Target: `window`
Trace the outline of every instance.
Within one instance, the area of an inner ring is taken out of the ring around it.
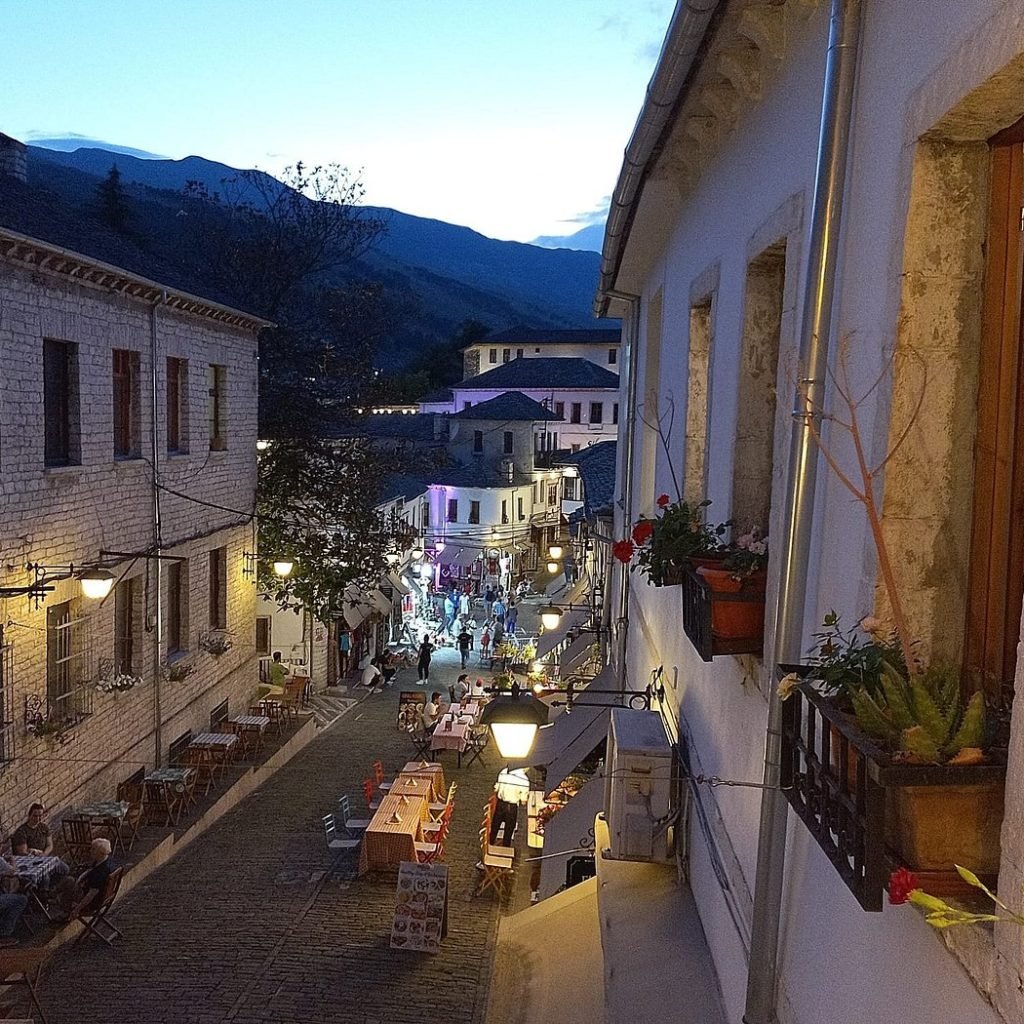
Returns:
[[[592,424],[601,424],[603,421],[603,402],[592,402],[590,405],[590,413],[589,422]]]
[[[508,508],[508,503],[507,499],[502,499],[501,504],[501,521],[502,525],[506,525],[509,523]]]
[[[564,401],[556,401],[554,404],[554,412],[560,419],[564,419],[565,404]]]
[[[421,523],[424,529],[429,528],[431,524],[430,517],[430,505],[428,501],[422,503],[421,510]]]
[[[608,349],[607,365],[615,365],[617,362],[617,350],[613,348]]]
[[[88,677],[89,669],[87,623],[79,615],[78,602],[71,601],[49,607],[46,614],[47,684],[48,715],[56,721],[75,721],[91,713],[93,688]]]
[[[706,477],[710,399],[709,381],[713,326],[713,295],[707,295],[690,308],[689,330],[686,425],[685,430],[684,499],[695,505],[704,499],[707,489]]]
[[[564,481],[564,496],[565,500],[570,501],[580,500],[577,497],[577,478],[567,477]]]
[[[538,502],[539,484],[537,481],[534,481],[532,488],[532,501],[535,506]]]
[[[502,350],[502,362],[507,363],[511,360],[511,350],[507,348]]]
[[[558,502],[558,488],[557,483],[548,485],[547,492],[547,502],[548,506],[556,506]]]
[[[471,500],[469,504],[469,513],[468,522],[477,526],[480,522],[480,501],[476,500]]]
[[[581,417],[582,405],[578,402],[573,402],[571,405],[570,422],[574,424],[581,424]]]
[[[497,349],[492,347],[489,351],[488,360],[489,364],[497,364]]]
[[[619,402],[614,402],[612,408],[612,424],[617,425],[619,421]]]
[[[227,374],[227,368],[222,365],[210,364],[209,369],[209,446],[211,451],[226,450],[227,446],[226,418],[227,410],[226,380]]]
[[[516,353],[516,358],[518,359],[524,357],[524,350],[521,348],[517,348]]]
[[[503,434],[503,454],[510,455],[514,453],[514,435],[512,431],[505,431]]]
[[[113,447],[115,459],[136,458],[139,454],[140,411],[139,380],[139,352],[114,348],[112,354],[113,404]]]
[[[470,401],[464,400],[462,404],[462,410],[466,410],[472,407],[473,403]]]
[[[126,579],[118,583],[114,591],[114,666],[116,671],[135,676],[136,600],[136,580]]]
[[[484,448],[483,443],[483,439],[484,435],[482,430],[474,430],[473,435],[473,450],[474,454],[478,454],[482,453]]]
[[[541,349],[538,347],[536,347],[534,351],[536,352],[534,353],[538,355],[541,353]]]
[[[574,453],[579,451],[581,446],[577,443],[571,445],[571,452]]]
[[[458,521],[458,499],[448,499],[447,506],[447,521],[450,523],[454,523]]]
[[[79,463],[78,436],[79,432],[78,414],[77,345],[45,338],[43,345],[44,405],[44,461],[47,466],[62,466]]]
[[[225,629],[227,625],[227,547],[220,547],[209,551],[209,612],[208,621],[211,629]]]
[[[171,357],[167,359],[166,425],[167,445],[167,453],[187,453],[189,449],[188,438],[188,360]]]
[[[262,656],[268,656],[271,654],[272,636],[272,620],[270,616],[257,616],[255,622],[255,642],[256,654]]]
[[[168,563],[167,574],[167,597],[166,646],[168,656],[187,651],[189,642],[188,579],[188,562],[184,560],[177,560]]]
[[[517,501],[517,513],[518,519],[521,523],[525,519],[523,498],[518,496]]]

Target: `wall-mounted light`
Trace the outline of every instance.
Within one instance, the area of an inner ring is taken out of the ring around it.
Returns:
[[[558,544],[553,544],[549,546],[548,551],[549,557],[553,560],[561,559],[563,555],[563,547]]]
[[[274,559],[272,564],[274,573],[281,578],[287,578],[291,573],[294,567],[294,562],[286,558]]]
[[[439,540],[435,544],[435,548],[436,552],[440,553],[444,551],[446,547],[445,541]]]
[[[263,439],[258,439],[256,442],[256,449],[261,452],[267,450],[270,446],[270,441]]]
[[[391,565],[396,565],[400,560],[400,556],[398,552],[394,551],[388,551],[385,555],[386,561]]]
[[[114,575],[107,570],[100,568],[92,568],[80,573],[78,577],[84,597],[91,600],[102,600],[109,594],[113,586],[115,579]]]
[[[549,603],[550,604],[541,610],[541,622],[545,629],[549,631],[557,628],[561,620],[562,615],[562,611]]]
[[[546,564],[547,571],[551,574],[554,574],[558,572],[560,567],[558,562],[553,560],[549,560]]]
[[[410,551],[411,556],[414,560],[418,560],[422,559],[424,552],[423,548],[418,545]]]
[[[548,723],[548,706],[531,696],[523,696],[519,684],[513,684],[509,696],[499,695],[485,706],[481,715],[481,724],[489,726],[501,756],[508,760],[527,757],[532,749],[539,726]]]

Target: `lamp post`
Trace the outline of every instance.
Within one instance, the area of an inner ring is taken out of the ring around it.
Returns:
[[[551,603],[543,608],[540,615],[542,625],[547,631],[554,630],[559,625],[563,612]]]

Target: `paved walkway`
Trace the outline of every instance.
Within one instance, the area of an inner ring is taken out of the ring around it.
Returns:
[[[447,779],[460,783],[446,857],[450,868],[450,932],[438,956],[390,950],[389,935],[394,903],[394,876],[374,882],[331,870],[319,816],[334,810],[337,795],[348,791],[354,809],[364,810],[360,784],[374,758],[381,757],[390,775],[412,755],[407,739],[395,729],[398,689],[414,687],[414,672],[401,671],[392,690],[367,698],[309,745],[265,785],[126,898],[113,918],[126,937],[110,949],[94,941],[57,952],[46,968],[41,995],[50,1024],[203,1024],[273,1022],[277,1024],[478,1024],[483,1020],[498,908],[490,896],[473,898],[479,820],[499,766],[493,746],[471,767],[457,770],[453,751],[443,754]],[[458,673],[456,654],[443,650],[434,658],[430,684],[443,691]]]

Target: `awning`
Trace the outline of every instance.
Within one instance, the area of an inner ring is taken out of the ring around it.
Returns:
[[[595,633],[586,632],[575,638],[561,654],[559,658],[559,665],[560,675],[563,679],[578,666],[591,659],[594,645],[598,642]]]
[[[437,560],[443,565],[454,566],[466,568],[470,566],[480,558],[480,547],[460,547],[453,545],[448,547],[437,556]]]
[[[392,601],[379,589],[375,589],[368,594],[368,599],[372,607],[384,615],[390,615],[393,607]]]
[[[395,573],[387,573],[387,580],[400,596],[404,596],[411,593],[411,588],[405,582],[399,574]]]
[[[565,642],[567,633],[572,629],[583,624],[590,618],[591,612],[590,607],[581,607],[563,613],[558,625],[552,630],[545,632],[537,641],[537,657],[542,658],[548,654],[561,643]]]
[[[348,628],[352,630],[357,629],[373,610],[364,592],[357,586],[350,584],[345,590],[339,611],[343,614]]]
[[[593,834],[595,817],[604,809],[604,802],[606,781],[604,773],[593,775],[558,811],[545,826],[543,851],[544,859],[541,863],[541,876],[538,890],[541,900],[546,899],[558,891],[566,882],[566,867],[570,858],[593,851],[592,843],[588,850],[583,850],[579,847]]]
[[[561,596],[560,600],[565,603],[575,604],[584,601],[588,597],[591,587],[591,582],[589,574],[584,571],[566,593]]]

